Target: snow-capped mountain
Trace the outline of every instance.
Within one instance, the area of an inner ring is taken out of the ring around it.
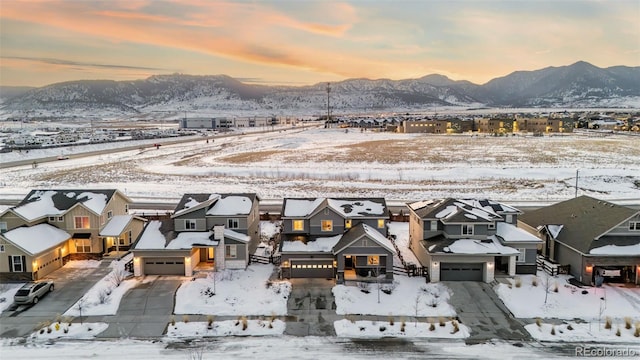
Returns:
[[[100,117],[129,116],[159,112],[176,115],[189,112],[193,116],[258,115],[293,115],[326,113],[327,99],[327,83],[321,83],[310,86],[270,86],[247,84],[225,75],[197,76],[176,74],[153,76],[143,80],[125,81],[91,80],[59,83],[32,89],[0,89],[2,100],[0,112],[2,117],[18,116],[41,117],[52,116],[59,117],[90,114]],[[334,114],[377,111],[406,111],[455,106],[549,107],[637,107],[640,103],[640,67],[616,66],[602,69],[585,62],[579,62],[569,66],[551,67],[534,71],[518,71],[503,77],[494,79],[481,86],[467,81],[454,81],[444,76],[435,74],[409,80],[367,79],[353,79],[331,83],[330,106]]]

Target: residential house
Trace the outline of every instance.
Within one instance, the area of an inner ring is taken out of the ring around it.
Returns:
[[[393,249],[386,238],[389,218],[386,202],[383,198],[285,198],[283,204],[282,215],[283,227],[280,246],[282,276],[286,278],[337,278],[339,282],[358,279],[365,280],[378,279],[384,275],[385,282],[392,279]]]
[[[133,247],[135,276],[150,275],[176,275],[191,276],[195,270],[232,269],[240,269],[246,267],[259,242],[259,197],[253,193],[247,194],[185,194],[175,209],[170,220],[149,222],[142,234]]]
[[[591,285],[609,281],[640,284],[640,211],[587,196],[582,196],[528,212],[519,218],[520,226],[544,240],[542,254],[549,262],[569,266],[569,273],[582,283]]]
[[[38,279],[59,268],[68,260],[99,259],[111,249],[111,244],[117,239],[116,243],[124,250],[141,231],[144,219],[127,214],[131,200],[119,191],[114,189],[98,190],[77,190],[33,190],[17,205],[0,214],[0,250],[5,256],[0,256],[0,276],[9,279],[27,278]],[[104,229],[112,229],[109,236],[100,235]]]
[[[409,203],[410,219],[409,229],[410,237],[410,247],[423,267],[427,267],[431,281],[480,281],[489,282],[493,281],[496,270],[509,275],[520,273],[536,273],[536,251],[542,241],[516,226],[518,216],[523,213],[515,208],[491,200],[457,199],[449,199],[429,200]]]

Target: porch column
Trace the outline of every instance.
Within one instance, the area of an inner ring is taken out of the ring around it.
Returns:
[[[134,257],[133,262],[133,266],[134,276],[140,276],[142,275],[141,262],[141,258],[139,257]]]
[[[429,272],[430,282],[439,282],[440,280],[440,261],[431,261],[430,264],[429,268]]]
[[[483,280],[485,283],[489,283],[493,281],[494,279],[494,273],[495,263],[492,261],[487,261],[484,266],[485,269],[484,274]]]
[[[508,268],[508,275],[510,276],[514,276],[516,273],[516,256],[513,256],[513,255],[509,257]]]

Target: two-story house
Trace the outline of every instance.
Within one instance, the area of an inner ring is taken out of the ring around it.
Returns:
[[[587,196],[581,196],[576,198],[561,202],[529,212],[520,217],[520,226],[544,240],[542,255],[551,262],[569,266],[569,273],[582,283],[590,285],[606,282],[618,282],[640,284],[640,211]]]
[[[282,276],[286,278],[320,278],[337,279],[339,283],[348,280],[378,280],[382,278],[386,281],[392,280],[393,248],[387,237],[387,226],[389,219],[385,198],[284,198],[282,213],[282,233],[280,247]]]
[[[170,220],[150,222],[133,247],[134,257],[134,275],[178,275],[191,276],[196,269],[243,269],[249,264],[250,254],[255,252],[259,242],[259,197],[254,193],[246,194],[185,194],[176,207]]]
[[[116,189],[90,190],[74,190],[33,190],[17,205],[4,211],[0,216],[0,266],[2,278],[29,279],[38,279],[59,268],[68,260],[99,259],[107,252],[113,250],[114,245],[125,250],[139,234],[143,227],[144,219],[129,215],[128,211],[131,200]],[[104,229],[108,230],[109,236],[100,234]]]
[[[537,247],[541,243],[540,239],[517,227],[517,216],[523,213],[512,207],[490,200],[456,199],[449,198],[445,199],[421,201],[407,204],[410,212],[409,236],[411,249],[423,266],[428,268],[431,282],[446,281],[480,281],[489,282],[493,281],[496,269],[511,275],[518,273],[535,273],[536,255]]]

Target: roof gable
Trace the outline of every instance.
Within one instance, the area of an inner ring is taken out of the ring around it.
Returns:
[[[418,215],[421,219],[436,219],[446,223],[463,223],[480,222],[484,223],[503,219],[488,206],[483,208],[477,207],[475,203],[451,198],[431,201],[421,201],[408,204],[409,208]]]
[[[388,239],[375,229],[370,226],[363,223],[360,223],[347,231],[333,248],[333,253],[336,254],[342,251],[360,239],[365,236],[392,253],[394,253],[395,250],[389,239]]]

